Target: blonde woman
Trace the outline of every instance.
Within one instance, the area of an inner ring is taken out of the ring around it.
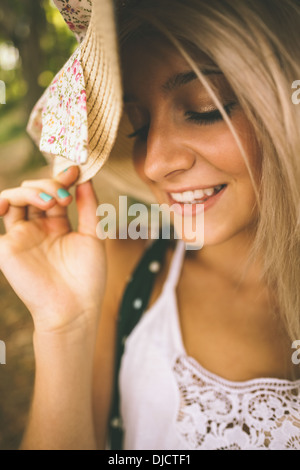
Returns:
[[[118,11],[118,27],[125,109],[133,128],[130,139],[134,139],[133,160],[137,174],[151,190],[157,202],[169,204],[204,204],[204,247],[187,253],[184,239],[169,244],[150,258],[146,240],[99,240],[96,235],[98,201],[90,181],[75,186],[79,222],[77,232],[71,230],[66,210],[72,198],[68,190],[78,179],[80,169],[76,165],[48,180],[30,181],[1,193],[0,210],[7,232],[0,240],[1,269],[32,315],[35,327],[36,382],[30,415],[22,449],[86,449],[107,448],[109,424],[118,431],[117,446],[129,449],[300,449],[300,368],[292,359],[292,343],[300,337],[300,229],[299,225],[300,189],[300,107],[292,103],[292,83],[300,77],[299,44],[300,10],[299,1],[176,0],[121,2]],[[140,311],[141,317],[121,346],[117,332],[120,305]],[[157,255],[163,266],[155,277],[152,292],[146,292],[149,281],[148,272],[157,273],[159,266]],[[121,350],[120,368],[114,385],[116,357]]]

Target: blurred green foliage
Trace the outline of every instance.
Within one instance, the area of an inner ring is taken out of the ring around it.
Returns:
[[[1,114],[11,107],[21,103],[30,109],[74,50],[77,44],[76,40],[65,24],[59,12],[51,0],[1,0],[0,9],[0,79],[6,83],[6,108],[0,107]]]
[[[74,36],[65,23],[59,11],[55,6],[52,0],[1,0],[0,5],[0,78],[6,85],[6,104],[0,104],[0,186],[9,183],[9,179],[14,180],[18,175],[30,169],[44,165],[45,161],[26,133],[26,127],[31,110],[51,81],[77,47],[77,42]]]

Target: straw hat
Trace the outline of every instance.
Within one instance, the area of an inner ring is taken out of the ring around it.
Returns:
[[[126,137],[132,130],[129,123],[122,113],[123,94],[122,90],[115,19],[115,8],[122,9],[135,2],[135,0],[73,0],[53,0],[69,27],[75,34],[79,42],[79,46],[60,72],[56,76],[35,107],[30,117],[27,130],[49,162],[53,163],[53,177],[72,164],[79,165],[81,170],[78,183],[82,183],[92,178],[102,169],[103,178],[122,193],[147,202],[153,202],[154,198],[147,186],[138,178],[132,163],[132,142]]]

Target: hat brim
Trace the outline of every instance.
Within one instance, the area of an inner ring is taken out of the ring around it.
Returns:
[[[113,189],[118,194],[127,195],[135,199],[151,204],[156,202],[155,197],[148,187],[141,179],[138,175],[134,167],[132,155],[133,149],[133,143],[127,136],[133,131],[127,117],[124,113],[119,126],[116,141],[110,154],[104,164],[100,159],[88,160],[86,164],[80,165],[81,174],[78,180],[78,184],[93,178],[97,176],[96,180],[98,185],[102,184],[107,188]],[[56,176],[70,166],[70,162],[65,158],[60,157],[56,157],[52,159],[53,169],[53,175]]]
[[[92,12],[88,28],[79,47],[56,77],[35,108],[29,122],[28,131],[46,157],[53,165],[53,173],[54,177],[72,163],[80,166],[79,184],[91,179],[100,171],[112,187],[139,200],[153,202],[153,195],[135,172],[132,161],[132,144],[126,136],[132,130],[125,116],[121,119],[123,108],[123,96],[114,11],[112,2],[108,0],[92,0]]]

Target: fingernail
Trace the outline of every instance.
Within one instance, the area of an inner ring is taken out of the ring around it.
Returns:
[[[74,165],[69,166],[71,167],[67,167],[64,171],[63,169],[63,173],[64,173],[71,169],[72,168],[78,168],[78,166]]]
[[[39,194],[39,196],[44,202],[48,202],[54,198],[50,195],[46,193],[43,192]]]
[[[60,188],[57,192],[58,195],[60,199],[66,198],[70,196],[70,193],[66,190],[64,188]]]

